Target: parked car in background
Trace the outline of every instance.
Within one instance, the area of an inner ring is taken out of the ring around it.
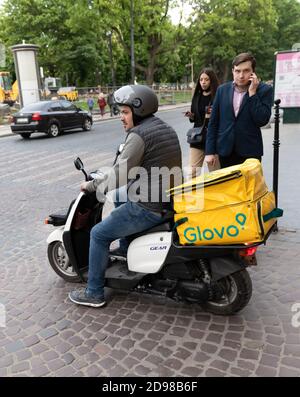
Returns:
[[[51,137],[57,137],[61,131],[81,128],[86,131],[88,131],[92,128],[93,121],[91,113],[83,110],[77,107],[71,102],[64,100],[53,100],[51,101],[41,101],[26,106],[12,116],[11,129],[13,133],[20,134],[25,139],[29,139],[32,133],[39,132],[47,133]]]
[[[76,89],[76,87],[62,87],[58,89],[57,93],[59,96],[60,97],[64,97],[63,99],[69,100],[70,101],[74,101],[78,100],[78,92]]]

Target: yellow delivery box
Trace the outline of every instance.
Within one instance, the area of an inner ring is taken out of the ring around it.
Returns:
[[[175,223],[181,245],[213,245],[246,244],[263,241],[266,235],[274,224],[277,217],[282,216],[282,211],[276,208],[274,192],[269,192],[263,175],[261,164],[257,159],[248,159],[242,164],[222,169],[194,178],[190,181],[174,188],[168,192],[172,195],[175,214]]]

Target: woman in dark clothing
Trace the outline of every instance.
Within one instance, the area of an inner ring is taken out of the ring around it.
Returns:
[[[190,122],[194,123],[194,127],[201,127],[205,123],[207,128],[212,107],[212,103],[219,83],[218,79],[214,71],[210,68],[204,68],[200,73],[195,89],[191,105],[191,110],[186,112],[185,116],[189,117]],[[204,152],[205,146],[205,139],[201,144],[190,144],[189,166],[191,171],[191,176],[194,177],[200,173],[203,162],[205,156]],[[209,167],[210,172],[221,167],[218,163],[213,167]]]

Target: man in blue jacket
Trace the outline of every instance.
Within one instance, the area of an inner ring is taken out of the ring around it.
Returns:
[[[243,163],[248,158],[256,158],[260,160],[263,154],[263,145],[262,136],[260,128],[268,123],[271,115],[272,101],[272,87],[259,81],[258,77],[255,73],[256,61],[254,57],[248,53],[241,53],[234,59],[232,64],[233,82],[229,82],[219,86],[214,101],[206,139],[205,160],[208,164],[213,166],[216,161],[216,155],[219,155],[221,168]]]

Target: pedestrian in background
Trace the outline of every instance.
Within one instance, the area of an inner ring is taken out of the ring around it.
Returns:
[[[103,119],[105,112],[105,107],[107,103],[106,102],[105,97],[102,91],[99,95],[98,100],[98,104],[100,111],[100,113]]]
[[[109,91],[107,98],[107,103],[110,109],[110,117],[114,116],[113,115],[114,102],[113,91]]]
[[[90,112],[92,113],[94,105],[94,100],[90,94],[87,100],[87,105]]]
[[[199,127],[203,127],[202,133],[203,139],[201,143],[194,144],[190,143],[189,167],[191,172],[191,176],[194,177],[200,173],[205,156],[205,147],[207,127],[209,121],[215,94],[219,85],[218,79],[212,68],[204,68],[200,73],[195,89],[191,105],[191,110],[186,112],[184,116],[189,117],[190,122],[194,123],[194,128]],[[209,171],[212,171],[221,167],[217,161],[214,165],[209,165]]]
[[[217,91],[208,128],[205,151],[206,155],[205,160],[209,166],[216,163],[216,157],[218,154],[222,168],[243,163],[247,158],[256,158],[260,160],[263,154],[263,145],[262,136],[260,128],[268,123],[271,113],[273,90],[271,86],[261,82],[255,73],[256,63],[254,56],[249,53],[242,53],[234,58],[232,65],[233,81],[224,84],[219,87]]]

